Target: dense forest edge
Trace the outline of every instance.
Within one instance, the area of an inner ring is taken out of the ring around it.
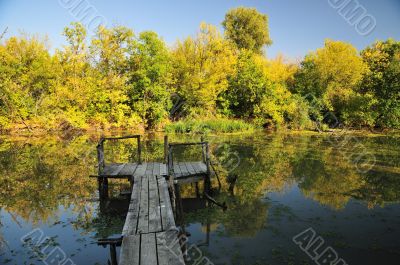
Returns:
[[[170,48],[155,32],[147,31],[137,34],[125,26],[101,27],[91,36],[80,22],[73,23],[62,31],[68,45],[51,52],[47,39],[34,35],[0,36],[0,132],[4,134],[25,132],[90,131],[124,130],[141,131],[157,130],[172,133],[222,132],[226,133],[252,131],[264,128],[271,129],[314,130],[323,131],[340,128],[380,130],[384,131],[400,129],[400,42],[392,39],[377,41],[360,52],[349,43],[327,39],[324,46],[308,54],[299,62],[293,62],[280,55],[275,58],[267,58],[266,50],[272,43],[269,33],[268,16],[252,8],[240,7],[228,11],[222,24],[224,32],[220,32],[216,26],[202,23],[196,35],[178,41]]]

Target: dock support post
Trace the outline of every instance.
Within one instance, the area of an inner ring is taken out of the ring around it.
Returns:
[[[176,209],[177,221],[179,225],[182,225],[183,223],[183,207],[182,200],[180,192],[180,188],[179,184],[175,184],[175,190],[174,188],[176,195]]]
[[[206,163],[206,157],[205,153],[204,144],[201,144],[202,150],[202,158],[204,163]],[[204,143],[204,136],[201,136],[201,143]]]
[[[98,145],[97,144],[97,149],[98,167],[98,174],[101,175],[103,171],[105,166],[104,151],[104,137],[101,137],[101,138]]]
[[[167,164],[168,162],[168,137],[166,134],[164,137],[164,163]]]
[[[141,137],[139,134],[137,137],[138,153],[138,163],[141,164],[142,164],[141,153]]]
[[[101,200],[109,198],[108,197],[108,179],[105,177],[98,177],[99,195]]]
[[[115,244],[110,244],[110,253],[111,261],[111,265],[118,265],[117,259],[116,246]]]
[[[195,184],[196,198],[199,199],[200,197],[199,186],[197,181]]]
[[[205,159],[207,170],[207,175],[205,179],[205,189],[206,193],[209,193],[211,189],[211,176],[210,161],[209,146],[207,141],[205,144]]]

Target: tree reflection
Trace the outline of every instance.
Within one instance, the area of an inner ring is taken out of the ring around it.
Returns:
[[[222,186],[221,193],[217,196],[218,200],[227,202],[229,208],[225,213],[217,208],[197,211],[185,218],[190,222],[198,222],[216,227],[221,223],[229,236],[253,236],[266,225],[270,205],[263,199],[271,192],[284,192],[296,184],[304,195],[335,210],[343,209],[351,199],[363,201],[370,207],[400,200],[400,186],[398,152],[399,138],[374,138],[364,137],[355,142],[348,142],[344,145],[332,142],[327,136],[292,134],[250,135],[209,137],[213,156]],[[78,216],[74,223],[75,227],[89,231],[94,231],[101,238],[118,231],[124,220],[123,215],[113,219],[114,214],[108,214],[95,204],[88,203],[88,199],[97,197],[97,182],[87,177],[95,172],[97,136],[80,135],[74,138],[61,139],[56,137],[21,139],[1,138],[0,143],[0,207],[13,216],[35,224],[59,218],[60,208],[70,209]],[[354,153],[354,146],[361,141],[366,149],[374,153],[377,158],[377,165],[365,174],[358,172],[348,155]],[[152,161],[163,161],[163,148],[162,135],[149,135],[144,138],[143,160]],[[134,147],[127,142],[108,146],[107,155],[116,160],[127,160],[134,159]],[[172,135],[169,142],[198,140],[198,136],[188,136]],[[181,190],[185,198],[195,194],[195,186],[188,186]],[[233,169],[230,160],[233,154],[241,159],[239,166]],[[197,150],[184,150],[185,158],[189,160],[192,154],[198,154]],[[116,183],[113,188],[118,191],[120,184]],[[212,185],[217,188],[218,184],[215,179]],[[108,231],[105,227],[115,227]]]

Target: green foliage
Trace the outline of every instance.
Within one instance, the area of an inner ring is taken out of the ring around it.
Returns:
[[[294,92],[302,95],[309,100],[314,112],[314,119],[320,120],[322,116],[328,112],[332,112],[338,119],[342,119],[346,124],[347,120],[342,118],[350,116],[352,112],[350,107],[358,105],[351,102],[354,99],[360,99],[357,95],[357,89],[363,76],[366,72],[367,68],[354,47],[347,43],[338,41],[326,40],[324,47],[306,56],[301,68],[296,75],[296,82]]]
[[[132,69],[129,75],[130,81],[129,95],[133,109],[137,111],[139,115],[146,124],[146,128],[153,128],[162,121],[167,119],[171,104],[170,100],[172,79],[171,74],[171,62],[169,52],[164,42],[160,39],[156,33],[152,32],[144,32],[140,34],[139,39],[135,46],[130,62]]]
[[[127,84],[129,69],[129,54],[135,41],[134,34],[129,28],[118,26],[110,29],[102,27],[99,28],[96,35],[92,40],[90,48],[90,59],[95,68],[89,70],[93,73],[92,90],[90,94],[89,103],[88,119],[91,124],[102,124],[102,128],[107,126],[129,128],[131,125],[136,126],[142,121],[132,109],[129,103],[128,89]]]
[[[267,59],[261,52],[262,47],[271,43],[269,38],[267,17],[250,8],[238,8],[228,12],[224,22],[225,38],[215,26],[202,23],[197,35],[178,42],[170,49],[155,32],[147,31],[135,35],[131,29],[121,26],[109,28],[99,27],[95,35],[89,40],[85,27],[79,23],[73,23],[63,31],[68,44],[51,55],[46,40],[33,36],[12,37],[0,43],[0,130],[43,130],[98,129],[102,130],[119,129],[150,130],[161,129],[171,121],[184,120],[166,128],[171,131],[190,132],[210,131],[227,132],[249,130],[247,121],[258,127],[273,128],[314,129],[316,123],[322,128],[342,124],[353,127],[400,128],[400,43],[393,40],[379,41],[362,51],[361,56],[352,45],[338,41],[326,40],[324,47],[308,54],[299,65],[287,62],[281,54],[274,59]]]
[[[374,109],[376,112],[376,125],[383,127],[400,128],[400,43],[390,39],[384,42],[379,41],[362,51],[362,56],[365,63],[369,66],[370,72],[365,76],[361,87],[361,91],[376,98],[377,100],[374,105]]]
[[[24,123],[29,119],[33,119],[39,115],[41,111],[41,103],[43,99],[50,91],[51,85],[55,76],[53,70],[53,61],[49,54],[45,41],[35,37],[12,37],[4,42],[0,47],[0,104],[2,107],[0,111],[1,116],[0,123],[0,129],[6,127],[12,122],[16,121]]]
[[[270,68],[270,64],[265,58],[250,51],[242,51],[238,57],[235,74],[230,77],[228,90],[224,93],[221,108],[223,113],[231,115],[237,118],[253,119],[257,125],[267,127],[278,127],[285,124],[292,128],[302,129],[312,127],[308,115],[308,107],[302,98],[292,94],[286,87],[286,82],[290,77],[291,73],[285,74],[289,71],[283,67],[277,73]]]
[[[264,75],[262,63],[256,55],[249,51],[242,51],[239,56],[236,65],[236,71],[229,79],[229,88],[223,97],[229,104],[227,109],[224,112],[239,118],[250,118],[255,116],[256,108],[260,105],[265,88],[268,85],[268,81]]]
[[[194,119],[180,121],[166,125],[165,130],[168,133],[221,133],[246,132],[251,132],[256,128],[250,124],[240,120],[224,119],[218,118],[220,119],[212,119],[192,120]]]
[[[184,42],[178,42],[176,47],[172,52],[174,60],[173,67],[176,91],[181,98],[185,101],[185,109],[190,114],[199,114],[201,115],[216,114],[216,107],[218,96],[227,89],[228,85],[227,77],[234,72],[235,56],[234,50],[231,44],[221,36],[216,27],[202,23],[199,32],[195,38],[188,37]]]
[[[222,24],[225,29],[225,33],[228,39],[232,41],[236,44],[237,48],[252,51],[256,53],[262,53],[263,46],[272,44],[269,34],[268,21],[268,16],[259,12],[254,8],[239,7],[228,11]]]

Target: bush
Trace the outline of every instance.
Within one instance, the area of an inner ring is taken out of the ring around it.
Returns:
[[[253,125],[240,120],[224,119],[209,119],[207,120],[184,120],[169,124],[165,126],[165,132],[170,133],[206,133],[210,132],[219,133],[248,132],[252,132],[255,128]]]

